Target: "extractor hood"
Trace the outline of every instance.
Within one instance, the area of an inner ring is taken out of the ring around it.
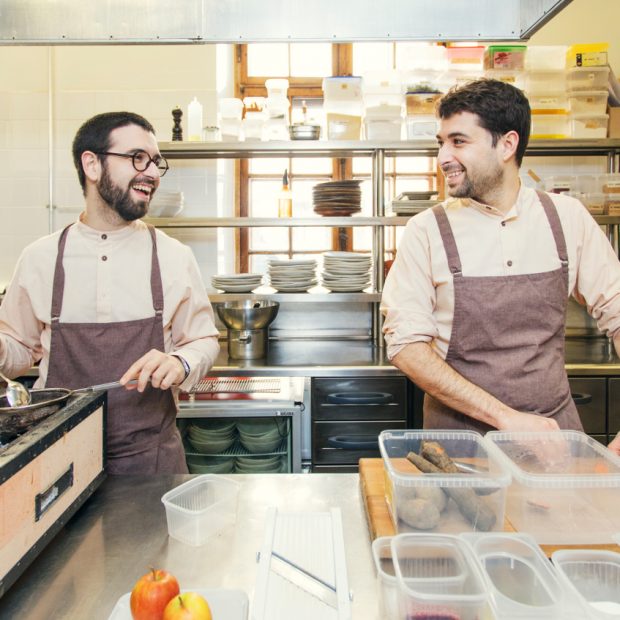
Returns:
[[[457,41],[461,40],[506,41],[526,39],[572,0],[384,0],[380,4],[375,0],[181,0],[174,2],[168,0],[0,0],[0,44],[34,45],[38,44],[183,43],[310,42],[383,41]]]

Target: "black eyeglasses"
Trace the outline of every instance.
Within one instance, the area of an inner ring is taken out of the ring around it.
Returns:
[[[132,153],[100,152],[94,152],[99,155],[109,155],[122,157],[132,160],[132,164],[135,170],[139,172],[142,172],[147,170],[151,163],[155,164],[159,171],[160,177],[165,175],[169,168],[167,160],[162,156],[157,156],[153,158],[144,150],[139,149]]]

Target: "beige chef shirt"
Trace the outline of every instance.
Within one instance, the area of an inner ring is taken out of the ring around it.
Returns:
[[[120,230],[103,233],[91,228],[79,221],[69,229],[64,255],[65,281],[64,297],[60,321],[105,323],[143,319],[154,314],[150,284],[152,241],[146,224],[138,220]],[[40,360],[39,375],[36,386],[44,386],[47,375],[50,349],[52,288],[60,231],[32,243],[25,249],[20,258],[0,310],[0,367],[11,376],[29,370],[33,363]],[[186,390],[202,377],[214,363],[219,351],[213,312],[193,254],[188,247],[157,229],[156,240],[164,294],[163,326],[165,351],[178,353],[189,363],[191,372],[181,387]],[[118,368],[118,379],[128,369]]]
[[[383,330],[387,346],[387,355],[391,359],[410,342],[429,342],[444,359],[449,346],[454,310],[454,289],[441,236],[433,212],[429,209],[411,218],[407,225],[393,265],[386,280],[380,309],[385,317]],[[522,186],[515,204],[505,216],[495,208],[466,199],[451,199],[444,204],[460,256],[464,276],[501,276],[545,272],[559,268],[560,263],[549,223],[535,190]],[[551,195],[558,211],[567,246],[569,261],[569,284],[567,293],[585,305],[601,330],[612,337],[620,327],[620,263],[601,229],[579,200],[563,195]],[[501,321],[503,317],[485,316],[488,321]],[[519,300],[515,300],[514,312],[519,312]],[[483,317],[486,309],[480,307],[480,312]]]

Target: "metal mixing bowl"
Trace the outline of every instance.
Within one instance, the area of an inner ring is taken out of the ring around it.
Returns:
[[[244,300],[242,301],[232,301],[216,306],[217,312],[220,318],[227,328],[234,330],[252,330],[265,328],[271,324],[276,317],[279,309],[279,303],[274,301],[264,300],[259,301],[253,300]]]

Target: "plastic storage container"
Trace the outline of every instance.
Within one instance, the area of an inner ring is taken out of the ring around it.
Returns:
[[[456,536],[425,534],[400,534],[391,539],[392,556],[397,583],[399,618],[403,619],[432,618],[468,620],[494,618],[488,600],[487,590],[481,568],[472,551],[465,541]]]
[[[570,126],[568,114],[562,113],[556,113],[552,114],[531,114],[531,139],[564,139],[570,136]]]
[[[323,78],[322,86],[324,97],[323,109],[327,113],[336,113],[355,116],[361,115],[362,109],[362,85],[363,81],[361,77],[336,76]]]
[[[426,115],[435,115],[436,107],[443,94],[439,92],[409,92],[405,94],[406,110],[407,115],[417,115],[421,114]]]
[[[522,70],[524,67],[526,51],[526,46],[520,45],[490,45],[487,49],[484,58],[484,65],[486,69]]]
[[[480,434],[472,431],[453,431],[387,430],[379,434],[379,445],[386,473],[386,500],[396,531],[400,533],[425,530],[440,533],[458,533],[466,531],[503,530],[506,492],[510,479],[507,469],[498,458],[489,454]],[[458,473],[419,473],[406,457],[411,451],[420,454],[423,441],[438,442],[460,469]]]
[[[207,474],[192,479],[163,494],[162,501],[165,507],[169,535],[183,543],[194,546],[201,546],[212,536],[235,522],[236,518],[238,494],[240,485],[235,481],[215,475]]]
[[[586,44],[574,44],[568,48],[566,56],[566,66],[570,67],[575,66],[602,66],[607,65],[608,59],[607,51],[608,49],[608,43],[588,43]]]
[[[509,468],[513,478],[506,500],[506,516],[517,532],[532,534],[540,544],[601,544],[611,542],[614,534],[620,531],[620,512],[617,507],[620,494],[620,458],[603,446],[582,432],[563,430],[552,432],[511,432],[489,431],[483,439],[489,450]]]
[[[620,554],[612,551],[577,549],[555,551],[552,555],[552,560],[563,583],[582,610],[581,617],[594,620],[608,620],[620,618]]]
[[[523,71],[503,68],[486,69],[484,75],[487,78],[501,81],[512,85],[519,89],[523,89],[525,85],[525,75]]]
[[[482,69],[485,50],[485,46],[450,46],[446,48],[446,54],[449,63],[450,69],[469,71],[473,68],[477,68]]]
[[[359,140],[361,131],[361,116],[335,113],[326,113],[327,138],[331,140]]]
[[[608,120],[609,118],[607,114],[571,114],[570,120],[571,127],[570,132],[571,137],[578,139],[598,139],[607,137]]]
[[[265,86],[267,90],[268,94],[268,98],[277,99],[281,98],[286,99],[288,91],[289,85],[288,79],[280,78],[271,78],[266,80],[265,81]]]
[[[392,555],[391,545],[392,537],[378,537],[372,543],[372,554],[380,585],[379,607],[380,613],[380,617],[385,620],[400,620],[398,612],[398,587]]]
[[[554,94],[529,94],[528,98],[532,114],[566,114],[569,110],[569,99],[566,94],[560,93]]]
[[[566,96],[567,84],[567,72],[564,70],[532,70],[525,73],[524,88],[528,95],[543,95],[547,96],[553,94]]]
[[[570,107],[570,111],[574,114],[590,114],[597,115],[606,113],[608,96],[608,90],[600,90],[596,91],[577,91],[568,93],[568,98]]]
[[[219,100],[219,110],[220,118],[225,119],[234,119],[241,120],[243,111],[243,100],[236,98],[223,98]]]
[[[610,70],[608,66],[593,66],[591,67],[575,67],[568,70],[567,77],[567,84],[569,91],[583,90],[584,91],[603,90],[607,89],[609,74]]]
[[[438,121],[434,115],[413,115],[411,116],[407,116],[405,121],[406,129],[406,135],[408,140],[416,140],[421,139],[423,140],[436,139],[438,127]]]
[[[529,71],[550,70],[563,70],[566,65],[566,60],[567,46],[528,45],[525,57],[524,68]]]
[[[471,545],[475,555],[480,562],[490,588],[491,600],[498,618],[505,620],[536,619],[566,620],[567,614],[563,586],[551,563],[531,536],[511,533],[487,533],[485,534],[464,534],[460,536]]]

